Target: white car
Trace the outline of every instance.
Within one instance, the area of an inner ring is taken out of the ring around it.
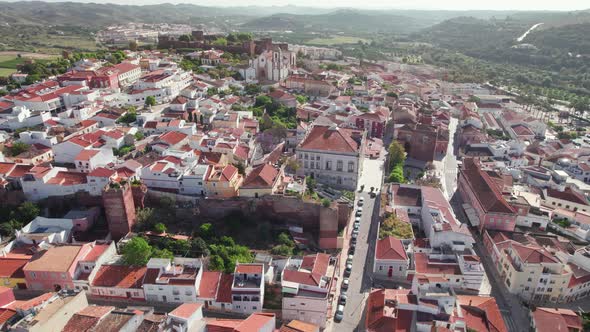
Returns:
[[[358,203],[357,203],[359,207],[362,207],[364,203],[364,199],[362,196],[360,199],[359,197]]]

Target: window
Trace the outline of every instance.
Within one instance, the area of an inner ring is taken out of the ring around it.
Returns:
[[[312,169],[316,168],[314,167],[315,165],[316,164],[312,161],[310,164],[310,168]]]
[[[36,273],[34,272],[30,272],[30,276],[34,279],[36,278]]]
[[[326,170],[331,170],[332,168],[332,161],[328,160],[327,162],[326,160]]]
[[[255,310],[258,308],[255,306],[253,306],[252,309]]]
[[[348,164],[348,172],[354,172],[354,170],[355,166],[353,161],[350,161]]]
[[[304,159],[308,159],[308,155],[307,152],[304,156]]]
[[[382,271],[383,270],[383,266],[379,266],[379,270]]]
[[[337,171],[342,172],[343,168],[343,161],[339,160],[337,162]]]
[[[319,169],[320,169],[320,162],[316,162],[316,168]]]
[[[530,287],[528,286],[526,286],[525,289],[525,291],[529,291]]]
[[[308,168],[309,166],[309,164],[307,160],[305,161],[304,162],[304,168]]]
[[[551,292],[552,290],[552,288],[548,288],[547,291],[547,292]]]

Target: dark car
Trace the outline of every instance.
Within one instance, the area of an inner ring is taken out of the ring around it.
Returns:
[[[339,303],[341,305],[346,305],[347,299],[347,295],[343,294],[341,294],[339,298],[338,304]]]

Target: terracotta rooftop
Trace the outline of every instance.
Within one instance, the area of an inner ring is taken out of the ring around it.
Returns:
[[[143,279],[146,273],[147,269],[146,267],[140,267],[121,265],[103,265],[98,271],[92,284],[92,286],[105,287],[128,288],[141,288],[143,284]]]
[[[170,315],[185,319],[187,319],[191,317],[195,312],[201,309],[202,305],[203,304],[195,303],[183,303],[176,308],[171,312],[168,314]]]
[[[248,175],[244,181],[242,188],[268,188],[273,186],[276,181],[279,171],[273,166],[268,164],[264,164],[254,168]]]
[[[199,297],[209,299],[215,299],[219,286],[221,279],[222,273],[214,271],[203,271],[202,273],[201,280],[199,286]]]
[[[79,245],[65,245],[49,248],[48,250],[42,251],[34,255],[29,262],[23,269],[25,271],[33,271],[56,272],[67,273],[72,265],[75,263],[75,260],[83,246]]]
[[[573,311],[569,309],[563,309],[539,307],[534,311],[532,313],[533,319],[535,323],[536,331],[541,332],[568,331],[574,331],[576,328],[579,332],[583,330],[582,319]]]
[[[402,260],[407,261],[408,257],[403,244],[401,240],[392,236],[390,236],[383,239],[377,241],[375,259],[398,260]]]
[[[360,147],[359,143],[353,139],[353,134],[359,132],[354,130],[332,126],[327,126],[315,125],[303,142],[299,145],[299,149],[347,153],[357,153]]]
[[[514,209],[506,202],[497,186],[487,173],[481,169],[480,163],[473,158],[465,158],[461,172],[466,179],[476,197],[483,208],[487,212],[502,213],[511,214],[515,213]]]

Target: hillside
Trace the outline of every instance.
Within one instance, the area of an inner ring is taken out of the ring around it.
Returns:
[[[377,32],[398,33],[408,33],[417,31],[428,26],[425,21],[405,16],[394,14],[382,14],[376,11],[338,10],[327,14],[311,15],[278,14],[254,19],[249,21],[240,27],[241,29],[259,31],[279,31],[290,30],[302,32],[304,29],[308,31],[330,32],[335,33],[340,32],[348,34],[361,35],[365,35]]]
[[[228,16],[243,16],[243,12],[229,8],[219,8],[182,4],[176,5],[166,4],[139,6],[105,4],[64,2],[60,3],[51,3],[36,1],[30,2],[4,2],[0,3],[2,7],[0,14],[0,22],[11,24],[42,25],[81,26],[102,27],[106,25],[130,22],[158,23],[162,22],[175,23],[197,23],[207,17]]]
[[[541,49],[557,49],[575,53],[590,55],[590,23],[586,23],[582,24],[575,24],[538,30],[531,33],[525,38],[524,42],[532,44]]]

